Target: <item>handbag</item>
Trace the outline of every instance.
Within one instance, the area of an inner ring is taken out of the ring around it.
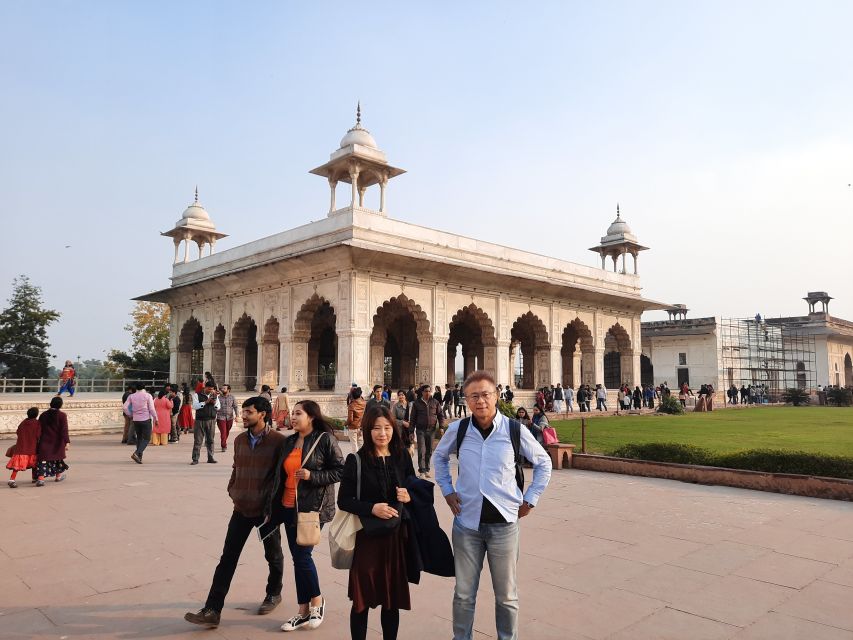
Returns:
[[[334,569],[350,569],[352,565],[356,540],[356,535],[362,528],[361,520],[356,514],[338,509],[329,527],[329,539],[331,563]]]
[[[387,519],[379,518],[370,514],[370,516],[362,516],[360,519],[364,535],[370,537],[380,537],[389,535],[399,528],[401,521],[400,515]],[[357,499],[360,499],[361,473],[361,457],[356,453],[357,471]],[[403,504],[397,504],[396,508],[401,515],[403,512]]]
[[[16,454],[14,453],[16,445],[11,445],[6,451],[5,456],[9,458],[13,457]]]
[[[300,512],[298,504],[298,482],[297,487],[295,500],[296,514],[296,526],[297,530],[296,541],[297,546],[309,547],[317,545],[320,541],[320,536],[321,530],[319,518],[319,511]],[[305,461],[309,460],[324,433],[323,431],[317,439],[305,457]],[[300,467],[300,469],[304,467],[304,463]]]
[[[549,426],[543,429],[543,440],[546,445],[557,443],[558,439],[554,428]]]

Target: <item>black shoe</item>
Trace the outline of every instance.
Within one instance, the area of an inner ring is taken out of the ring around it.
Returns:
[[[272,611],[281,603],[282,599],[281,595],[267,595],[259,607],[258,611],[258,615],[264,615],[268,614]]]
[[[218,461],[213,458],[208,458],[207,463],[217,463]]]
[[[185,620],[191,623],[204,626],[208,628],[214,628],[218,627],[220,620],[220,613],[213,610],[213,609],[205,607],[195,613],[191,612],[187,612],[184,617]]]
[[[196,465],[200,462],[198,460],[194,460],[189,464],[194,465]]]
[[[131,455],[131,459],[138,464],[142,464],[142,460],[139,455],[135,452]]]

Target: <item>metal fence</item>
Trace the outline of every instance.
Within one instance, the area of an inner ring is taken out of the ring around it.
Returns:
[[[153,387],[165,384],[168,380],[156,378],[86,379],[78,379],[75,388],[75,393],[84,392],[122,392],[130,384],[142,382]],[[59,391],[60,383],[56,378],[0,378],[0,393],[53,393]]]

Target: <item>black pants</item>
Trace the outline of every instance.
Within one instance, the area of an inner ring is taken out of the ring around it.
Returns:
[[[399,626],[399,609],[385,609],[384,606],[381,610],[381,623],[383,640],[396,640]],[[352,608],[350,615],[350,622],[351,636],[352,640],[365,640],[367,632],[369,608],[365,608],[362,612],[357,612]]]
[[[252,530],[263,522],[263,516],[249,518],[234,510],[228,526],[222,554],[214,574],[212,583],[205,606],[216,611],[221,612],[243,548]],[[265,557],[269,565],[269,575],[266,590],[267,595],[280,595],[282,590],[283,562],[280,528],[263,540]]]
[[[150,441],[152,433],[152,420],[149,419],[145,421],[134,421],[132,423],[135,436],[134,440],[135,440],[137,446],[136,453],[141,459],[145,449]]]
[[[418,457],[418,472],[422,473],[430,471],[430,464],[433,447],[435,428],[430,429],[416,429]]]
[[[213,452],[214,440],[216,425],[215,419],[205,420],[200,420],[196,419],[193,432],[194,438],[192,453],[192,461],[199,461],[201,445],[204,443],[206,447],[208,460],[214,459]]]

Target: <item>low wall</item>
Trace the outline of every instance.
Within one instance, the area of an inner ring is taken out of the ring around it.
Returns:
[[[572,456],[572,468],[579,469],[669,479],[700,484],[717,485],[811,497],[853,501],[853,480],[790,474],[781,474],[703,466],[638,460],[576,453]]]

